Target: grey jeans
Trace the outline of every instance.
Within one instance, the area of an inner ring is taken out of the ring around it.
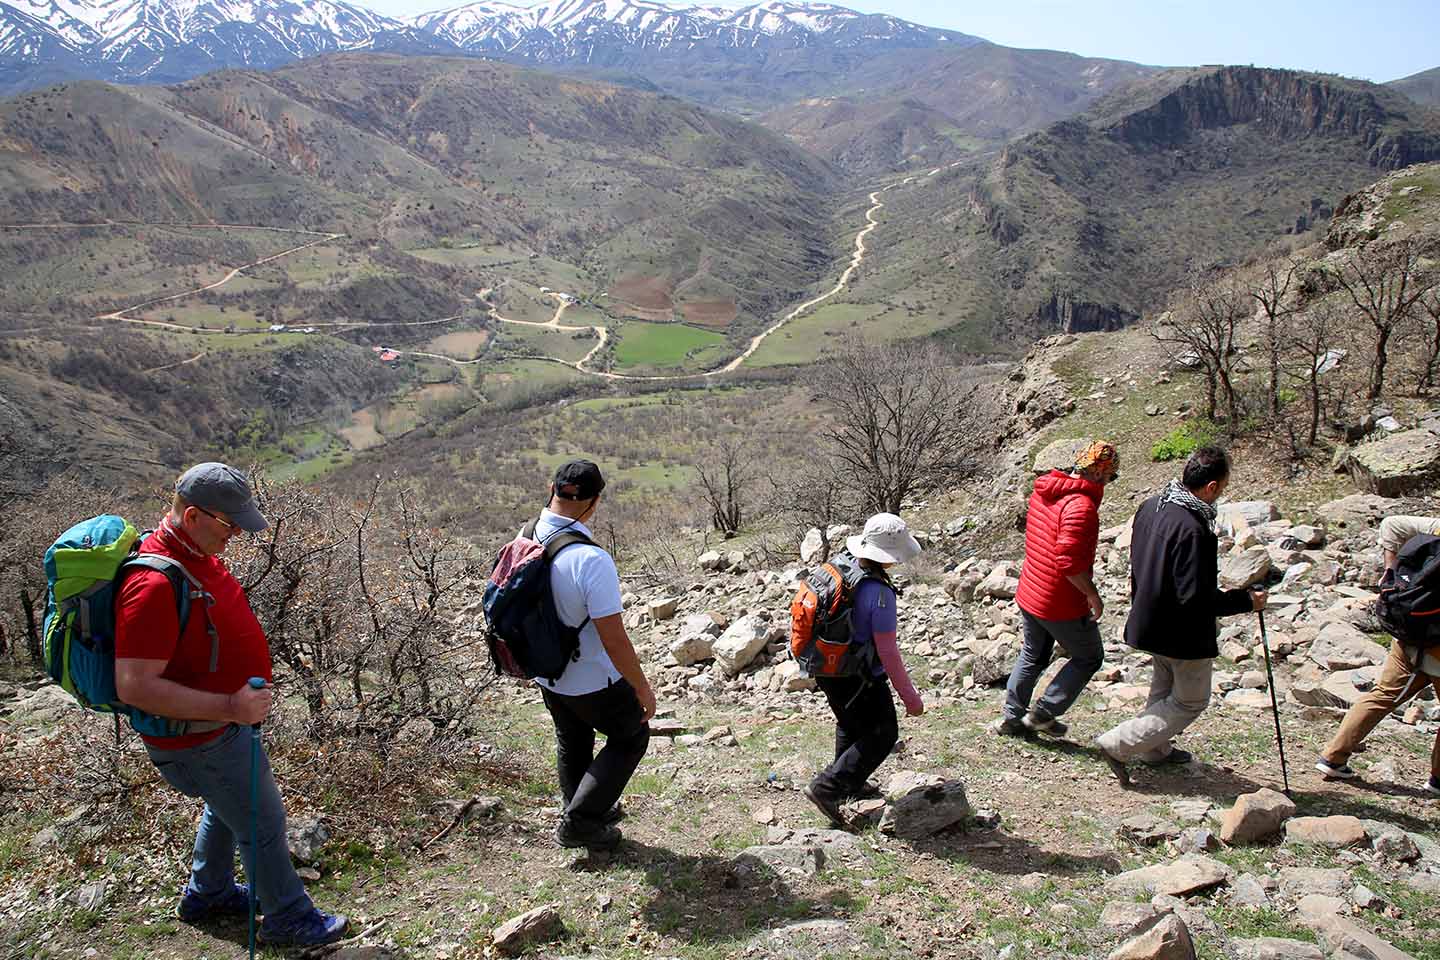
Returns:
[[[1110,755],[1122,761],[1137,760],[1155,762],[1164,760],[1173,748],[1173,738],[1194,722],[1209,705],[1213,659],[1185,660],[1152,655],[1153,675],[1147,708],[1137,717],[1119,724],[1096,739],[1096,743]]]
[[[1004,713],[1007,718],[1019,720],[1029,708],[1035,684],[1049,663],[1055,644],[1059,643],[1069,657],[1068,661],[1047,687],[1034,707],[1035,712],[1048,718],[1058,717],[1071,707],[1090,679],[1103,663],[1104,650],[1098,626],[1088,618],[1063,621],[1043,620],[1023,610],[1023,645],[1007,684]]]

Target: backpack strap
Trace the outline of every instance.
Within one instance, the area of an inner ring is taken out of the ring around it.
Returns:
[[[593,545],[593,541],[583,533],[569,529],[563,528],[542,541],[547,565],[552,564],[557,556],[567,547],[578,544],[586,544]],[[579,631],[592,622],[588,615],[578,624],[572,628]],[[532,521],[529,528],[533,537],[536,522]],[[576,653],[578,657],[578,648]]]
[[[213,595],[205,591],[197,578],[187,570],[181,561],[161,554],[136,554],[121,565],[122,572],[131,569],[149,569],[164,574],[171,584],[176,597],[179,633],[184,634],[195,597],[202,599],[201,612],[211,644],[209,672],[217,672],[220,646],[218,632],[208,614],[208,607],[214,600]],[[191,721],[169,720],[174,728],[173,736],[211,732],[227,727],[229,723],[217,721]]]
[[[208,605],[214,601],[213,596],[204,590],[198,579],[187,570],[179,560],[159,554],[137,554],[122,564],[121,571],[137,568],[153,570],[163,573],[170,582],[176,594],[179,629],[182,636],[187,624],[195,597],[202,599],[201,612],[204,619],[211,646],[209,668],[210,673],[217,672],[220,646],[218,632],[208,615]]]

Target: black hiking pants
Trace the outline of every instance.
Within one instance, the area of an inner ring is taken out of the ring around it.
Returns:
[[[898,740],[898,719],[887,678],[883,675],[878,677],[817,678],[817,684],[826,697],[837,720],[834,761],[816,776],[815,781],[819,789],[841,799],[859,795],[867,780],[888,756]]]
[[[618,800],[647,749],[650,733],[643,709],[631,685],[621,678],[602,690],[576,696],[558,694],[541,687],[542,696],[556,727],[558,777],[564,801],[564,815],[573,829],[583,834],[598,830],[604,817]],[[606,736],[605,746],[595,754],[595,733]]]

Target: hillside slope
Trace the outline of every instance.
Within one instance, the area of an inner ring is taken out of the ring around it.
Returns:
[[[1082,112],[1103,96],[1153,74],[1158,69],[1128,62],[1084,57],[1056,51],[1015,49],[984,42],[957,49],[895,53],[872,59],[836,80],[830,96],[799,100],[765,114],[761,121],[847,171],[870,174],[912,166],[942,164]]]
[[[444,243],[517,243],[584,266],[598,289],[629,275],[669,292],[683,282],[708,301],[728,301],[742,331],[813,279],[830,258],[823,197],[836,187],[832,172],[776,135],[669,97],[481,61],[356,54],[311,60],[271,73],[225,72],[173,87],[123,88],[81,83],[0,102],[0,203],[14,221],[174,220],[307,227],[410,248]]]
[[[1387,85],[1397,90],[1418,103],[1432,107],[1440,106],[1440,66],[1398,80],[1390,81]]]
[[[930,295],[966,305],[969,326],[991,331],[1108,329],[1123,325],[1149,310],[1197,264],[1239,260],[1279,239],[1322,222],[1342,197],[1387,170],[1440,156],[1440,117],[1382,86],[1286,71],[1231,67],[1201,71],[1178,71],[1140,82],[1097,103],[1093,111],[1010,143],[996,161],[976,173],[962,166],[939,174],[930,189],[895,193],[893,216],[908,229],[886,237],[857,292],[875,301],[924,283]]]

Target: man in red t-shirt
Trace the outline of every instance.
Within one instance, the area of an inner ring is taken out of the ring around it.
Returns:
[[[143,737],[148,754],[166,781],[182,793],[205,801],[194,849],[192,872],[179,904],[180,919],[196,923],[226,915],[247,916],[250,890],[234,881],[234,856],[238,842],[264,920],[259,937],[276,945],[318,945],[341,939],[348,925],[344,915],[327,915],[314,907],[291,863],[286,839],[284,807],[263,750],[253,772],[248,726],[262,722],[272,706],[271,689],[249,687],[250,677],[273,678],[268,643],[241,586],[220,558],[233,534],[266,529],[244,474],[222,463],[202,463],[186,471],[177,481],[171,511],[139,546],[140,553],[163,555],[180,566],[191,583],[192,603],[182,632],[174,587],[164,573],[143,568],[127,575],[116,600],[116,690],[121,701],[158,716],[188,722],[185,734],[173,737]],[[258,777],[258,801],[252,822],[251,777]],[[256,823],[258,856],[251,851],[251,823]]]

